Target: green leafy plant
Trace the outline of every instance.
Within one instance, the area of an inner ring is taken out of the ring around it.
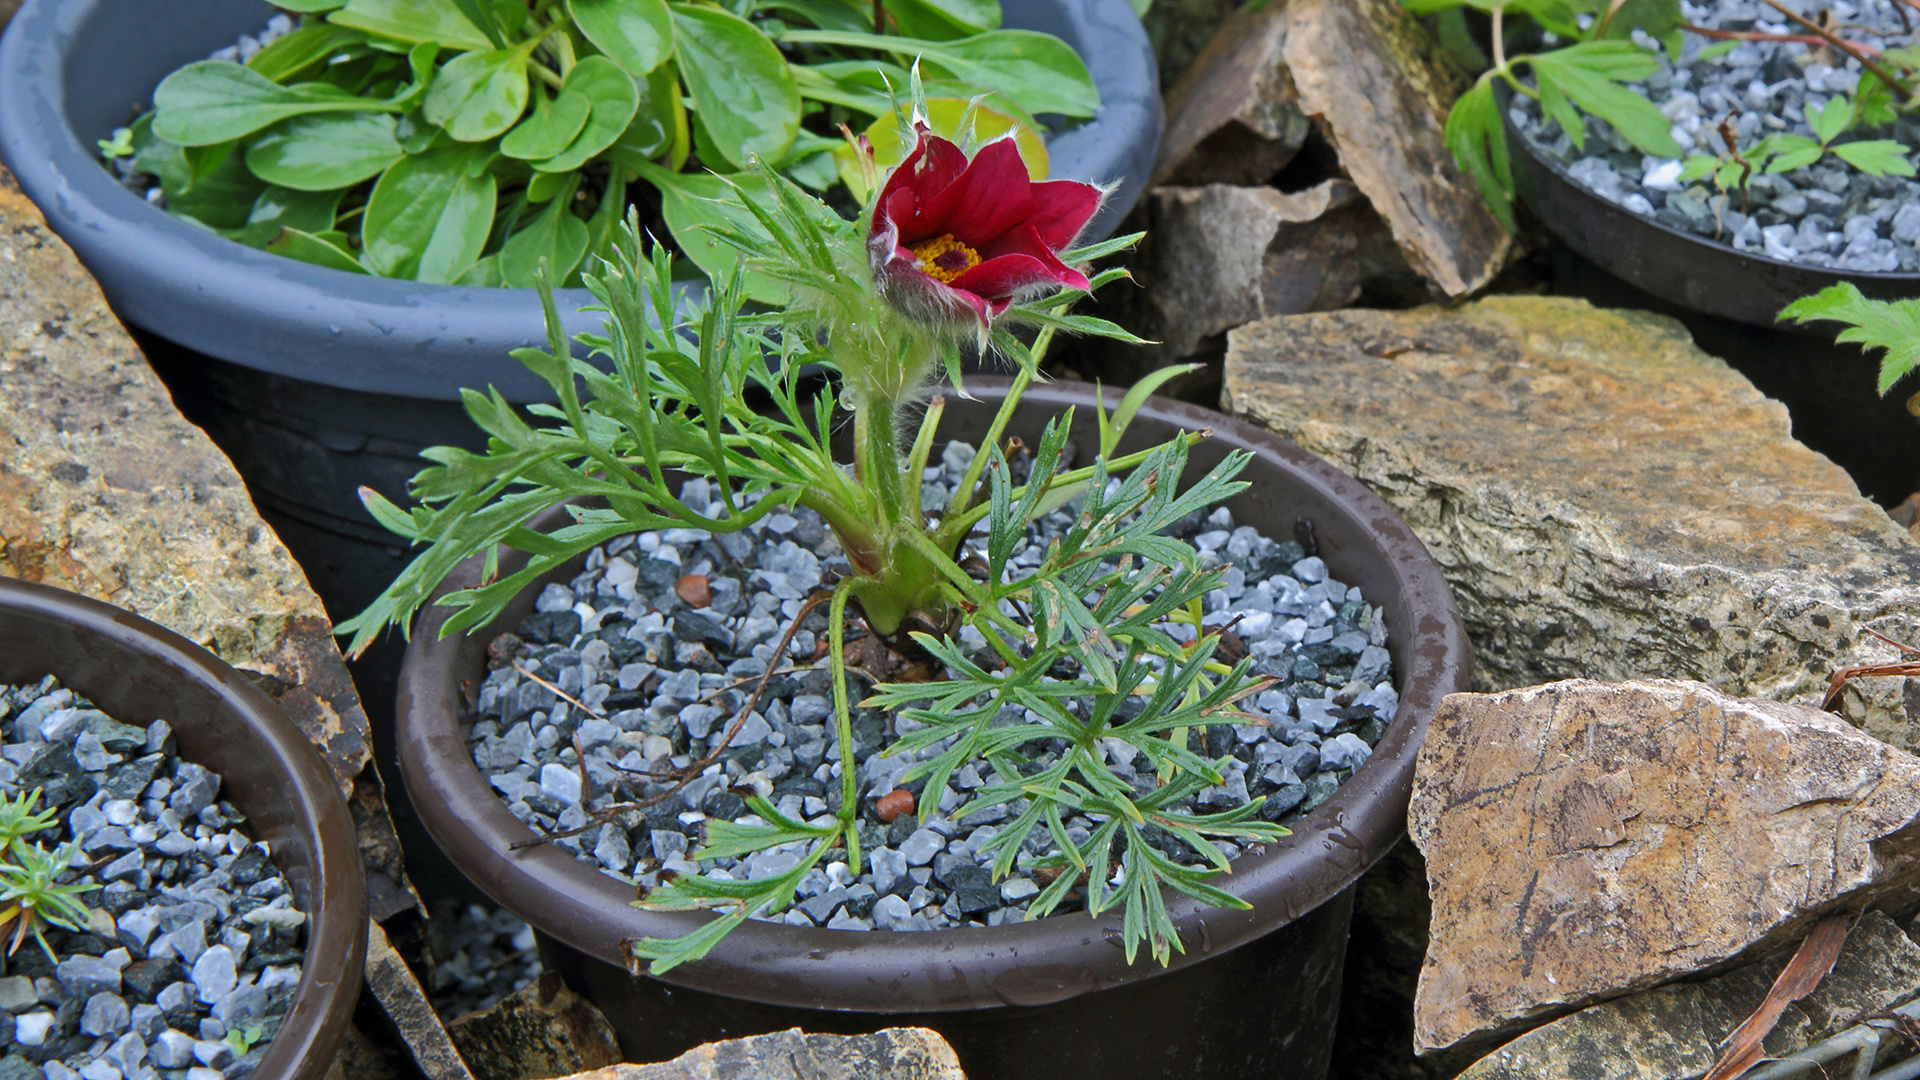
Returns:
[[[1468,67],[1485,70],[1449,111],[1445,135],[1458,165],[1474,180],[1499,221],[1511,229],[1513,188],[1510,152],[1495,90],[1497,80],[1539,103],[1542,113],[1565,133],[1577,149],[1586,149],[1584,112],[1605,121],[1634,148],[1655,157],[1680,158],[1683,152],[1661,111],[1630,86],[1659,70],[1659,53],[1632,44],[1635,30],[1658,42],[1676,63],[1681,58],[1684,31],[1721,35],[1686,23],[1675,0],[1402,0],[1407,11],[1436,17],[1443,47]],[[1815,164],[1830,154],[1868,176],[1916,176],[1907,146],[1889,139],[1838,140],[1849,131],[1888,124],[1912,104],[1920,69],[1920,50],[1896,46],[1871,57],[1833,32],[1772,0],[1762,0],[1818,37],[1744,32],[1708,46],[1695,55],[1696,63],[1723,55],[1744,40],[1791,40],[1830,45],[1865,68],[1854,92],[1805,109],[1812,136],[1775,132],[1742,149],[1729,117],[1720,124],[1724,153],[1686,155],[1679,179],[1687,182],[1711,178],[1722,191],[1743,190],[1755,172],[1780,173]],[[1506,13],[1530,16],[1548,40],[1573,42],[1562,48],[1507,57]],[[1471,39],[1460,12],[1471,8],[1491,15],[1494,56],[1489,60]],[[1516,74],[1521,67],[1533,76],[1531,86]]]
[[[1865,350],[1884,350],[1877,381],[1877,392],[1883,397],[1920,364],[1920,300],[1881,301],[1868,299],[1852,284],[1843,282],[1792,303],[1780,312],[1779,318],[1802,322],[1829,321],[1844,323],[1847,327],[1838,334],[1837,341],[1861,345]]]
[[[51,961],[58,961],[44,933],[49,925],[79,932],[87,926],[92,914],[79,897],[92,887],[84,883],[61,883],[60,879],[80,853],[77,844],[68,844],[51,853],[25,838],[58,824],[53,810],[35,810],[41,794],[38,790],[0,801],[0,937],[12,936],[6,951],[10,956],[31,935]]]
[[[1606,5],[1592,0],[1519,0],[1510,4],[1481,0],[1403,0],[1407,11],[1423,15],[1473,8],[1491,15],[1493,55],[1490,65],[1450,109],[1445,128],[1446,141],[1461,169],[1473,178],[1496,217],[1511,230],[1513,189],[1510,150],[1494,87],[1501,80],[1515,92],[1537,100],[1544,114],[1564,131],[1578,149],[1586,146],[1585,112],[1604,120],[1637,149],[1656,156],[1677,157],[1683,152],[1670,133],[1670,123],[1652,103],[1626,85],[1643,80],[1659,68],[1658,56],[1630,41],[1632,30],[1641,29],[1678,56],[1681,20],[1677,0],[1627,0]],[[1507,56],[1505,15],[1509,12],[1529,16],[1546,31],[1574,43],[1558,49]],[[1530,85],[1519,76],[1522,69],[1533,77]],[[1592,17],[1583,29],[1580,15]]]
[[[1754,173],[1776,174],[1815,164],[1830,153],[1867,175],[1911,177],[1917,175],[1905,146],[1894,140],[1858,140],[1836,144],[1835,139],[1856,127],[1873,98],[1864,108],[1856,98],[1835,96],[1824,107],[1810,103],[1804,111],[1816,137],[1779,133],[1768,135],[1743,151],[1733,149],[1718,157],[1697,154],[1687,157],[1679,179],[1689,181],[1712,177],[1722,190],[1744,189]],[[1723,126],[1723,142],[1731,132],[1731,124]],[[1869,79],[1861,79],[1861,90],[1869,84]]]
[[[608,248],[641,183],[659,190],[663,222],[692,262],[709,275],[725,274],[734,254],[701,233],[716,220],[714,171],[757,184],[756,160],[812,191],[823,192],[844,180],[841,127],[867,128],[892,108],[890,87],[902,87],[916,58],[928,73],[927,94],[956,102],[980,99],[975,112],[1038,138],[1034,114],[1091,117],[1100,99],[1080,58],[1057,37],[1002,27],[996,0],[431,0],[289,0],[301,24],[242,63],[198,60],[169,75],[155,91],[154,110],[102,144],[105,157],[132,156],[135,169],[158,179],[169,211],[242,242],[335,269],[431,282],[527,287],[543,262],[555,284],[573,284]]]
[[[956,816],[1005,804],[1015,816],[992,840],[994,875],[1008,874],[1029,837],[1044,829],[1060,851],[1040,866],[1057,873],[1029,914],[1050,913],[1084,879],[1090,912],[1121,908],[1127,957],[1144,945],[1162,963],[1181,945],[1163,902],[1166,888],[1227,908],[1247,905],[1211,881],[1231,867],[1215,841],[1273,839],[1286,830],[1256,817],[1260,800],[1226,813],[1187,814],[1176,803],[1223,778],[1203,733],[1211,725],[1258,722],[1235,705],[1269,683],[1217,658],[1218,631],[1202,625],[1202,598],[1221,581],[1190,546],[1160,533],[1179,518],[1239,491],[1247,455],[1235,452],[1184,492],[1179,483],[1195,433],[1145,451],[1119,455],[1118,441],[1149,393],[1183,368],[1158,373],[1094,416],[1094,463],[1067,469],[1062,460],[1074,413],[1050,421],[1026,477],[1017,482],[1001,441],[1050,341],[1061,331],[1136,340],[1114,324],[1067,310],[1122,270],[1083,275],[1075,267],[1125,248],[1139,237],[1068,247],[1100,200],[1096,188],[1064,182],[1028,186],[1011,141],[1000,139],[969,153],[917,126],[912,154],[885,182],[858,221],[846,221],[771,167],[721,184],[722,223],[708,233],[745,257],[701,305],[675,309],[669,253],[643,249],[631,218],[601,269],[583,277],[607,314],[604,335],[580,339],[607,368],[571,356],[547,291],[548,347],[514,354],[551,386],[559,405],[532,410],[545,425],[528,424],[498,394],[466,393],[467,412],[491,437],[485,454],[440,447],[411,490],[423,504],[405,512],[368,492],[367,504],[386,527],[427,548],[370,609],[341,627],[358,651],[387,625],[404,624],[460,560],[505,546],[529,554],[525,569],[446,596],[445,634],[478,628],[542,576],[620,534],[669,526],[733,532],[782,507],[815,509],[837,535],[852,572],[805,602],[789,627],[826,606],[833,714],[842,761],[839,808],[807,822],[783,815],[762,792],[739,789],[757,822],[711,821],[698,860],[789,848],[798,858],[788,871],[760,880],[676,877],[641,900],[648,908],[717,908],[718,915],[684,937],[628,942],[633,959],[659,973],[698,959],[748,917],[780,913],[807,872],[838,850],[857,875],[863,859],[845,632],[853,616],[902,659],[944,666],[946,682],[887,681],[865,702],[926,724],[888,752],[921,751],[950,736],[951,748],[908,769],[936,784],[969,759],[994,777]],[[945,401],[927,394],[944,367],[961,393],[957,364],[964,349],[989,347],[1016,366],[1010,390],[949,504],[932,515],[919,503],[920,478],[938,437]],[[1064,506],[1076,507],[1073,525],[1031,569],[1010,560],[1030,521]],[[1121,740],[1153,762],[1156,782],[1138,789],[1107,767],[1102,740]],[[709,518],[673,495],[668,470],[712,479],[725,509]],[[742,308],[749,273],[780,283],[793,299],[781,309],[752,315]],[[667,793],[598,810],[595,824],[639,812],[697,777],[707,760],[691,763]],[[571,523],[543,535],[525,525],[533,514],[564,504]],[[1077,812],[1102,822],[1084,841],[1069,837],[1062,821]],[[974,633],[996,659],[990,672],[956,643]],[[914,205],[971,208],[928,222],[900,209]],[[829,436],[844,424],[854,435],[850,461],[833,451]],[[1035,206],[1026,224],[998,220],[998,206]],[[1025,253],[984,259],[975,243],[997,251],[1022,235]],[[1048,739],[1067,745],[1053,761],[1026,751]],[[995,719],[1010,704],[1029,711],[1021,723]],[[1180,844],[1198,857],[1191,866],[1166,853]],[[759,691],[736,712],[735,730],[757,703]],[[808,381],[825,370],[836,386]]]

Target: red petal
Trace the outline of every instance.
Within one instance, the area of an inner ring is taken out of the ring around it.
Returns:
[[[1029,220],[1044,243],[1052,250],[1056,251],[1070,244],[1097,210],[1102,198],[1100,190],[1094,186],[1074,181],[1053,181],[1032,185],[1034,211]]]
[[[1011,253],[987,260],[971,268],[950,283],[950,287],[992,298],[1009,298],[1029,288],[1048,285],[1084,289],[1090,284],[1083,276],[1051,258],[1044,260],[1028,254]]]
[[[1034,211],[1030,177],[1013,139],[1005,138],[988,144],[970,162],[967,169],[939,199],[948,206],[943,230],[962,242],[977,249],[984,247],[1027,219]]]
[[[878,197],[874,228],[878,228],[883,217],[894,225],[905,243],[915,243],[932,235],[919,226],[916,212],[965,172],[967,161],[964,152],[952,142],[931,134],[920,126],[915,149],[887,178]]]

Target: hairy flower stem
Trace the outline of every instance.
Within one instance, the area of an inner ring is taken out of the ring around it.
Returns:
[[[829,634],[834,707],[842,773],[842,804],[837,815],[845,838],[850,875],[856,877],[861,873],[862,859],[857,827],[857,761],[853,744],[850,710],[846,686],[845,633],[846,606],[852,591],[852,579],[841,581],[834,591],[829,613]]]

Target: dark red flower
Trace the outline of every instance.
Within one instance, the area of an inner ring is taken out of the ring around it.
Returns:
[[[868,243],[876,284],[889,301],[922,321],[945,323],[968,321],[984,326],[1015,302],[1062,288],[1087,289],[1088,281],[1081,273],[1061,262],[1057,253],[1071,243],[1099,207],[1103,192],[1092,185],[1070,181],[1032,182],[1012,137],[990,142],[970,160],[959,146],[919,126],[916,148],[889,177],[876,200]]]

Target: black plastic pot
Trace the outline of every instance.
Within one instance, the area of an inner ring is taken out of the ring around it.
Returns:
[[[1755,256],[1635,214],[1593,193],[1536,150],[1507,116],[1502,102],[1517,192],[1543,228],[1563,247],[1554,256],[1554,291],[1607,306],[1644,308],[1679,317],[1703,349],[1725,360],[1790,410],[1795,437],[1847,469],[1866,494],[1891,505],[1920,489],[1920,421],[1904,404],[1912,386],[1883,399],[1875,393],[1877,363],[1855,346],[1835,344],[1836,323],[1780,324],[1774,318],[1789,303],[1839,282],[1850,282],[1871,298],[1894,299],[1920,296],[1920,274],[1843,272]]]
[[[111,606],[56,589],[0,578],[0,683],[16,683],[52,675],[120,721],[142,725],[163,718],[174,729],[181,756],[222,774],[222,795],[247,814],[254,837],[270,844],[274,863],[284,873],[309,921],[304,971],[291,1010],[253,1076],[260,1080],[320,1080],[331,1068],[358,998],[368,927],[365,888],[356,838],[348,811],[321,756],[279,709],[233,668],[172,632]]]
[[[1371,759],[1330,800],[1294,826],[1294,835],[1241,858],[1221,885],[1254,905],[1240,913],[1169,899],[1186,950],[1165,970],[1146,957],[1130,967],[1119,946],[1118,917],[1067,916],[985,930],[863,934],[749,922],[704,959],[658,978],[630,976],[622,962],[623,939],[684,934],[705,915],[640,911],[629,904],[633,891],[556,847],[509,848],[533,834],[505,808],[473,763],[466,739],[469,694],[484,676],[486,642],[530,613],[537,588],[528,588],[494,625],[466,637],[438,638],[448,610],[427,608],[414,629],[398,696],[401,764],[408,792],[431,835],[466,877],[541,933],[543,960],[602,1008],[634,1060],[662,1060],[703,1041],[799,1026],[812,1030],[860,1032],[899,1023],[929,1026],[953,1041],[972,1080],[1048,1077],[1317,1078],[1326,1075],[1339,1000],[1353,881],[1402,835],[1414,761],[1433,710],[1444,694],[1466,688],[1470,653],[1451,594],[1422,545],[1386,504],[1334,467],[1266,431],[1191,405],[1153,398],[1131,428],[1122,452],[1207,427],[1215,436],[1194,449],[1190,478],[1235,448],[1251,451],[1250,489],[1228,503],[1238,521],[1287,537],[1301,518],[1311,522],[1329,570],[1383,607],[1401,705]],[[1029,390],[1008,432],[1035,446],[1046,420],[1075,405],[1086,425],[1095,389],[1083,383],[1055,383]],[[979,401],[949,400],[943,434],[978,441],[1006,390],[1004,379],[968,380]],[[475,579],[477,559],[448,579],[449,590]]]

